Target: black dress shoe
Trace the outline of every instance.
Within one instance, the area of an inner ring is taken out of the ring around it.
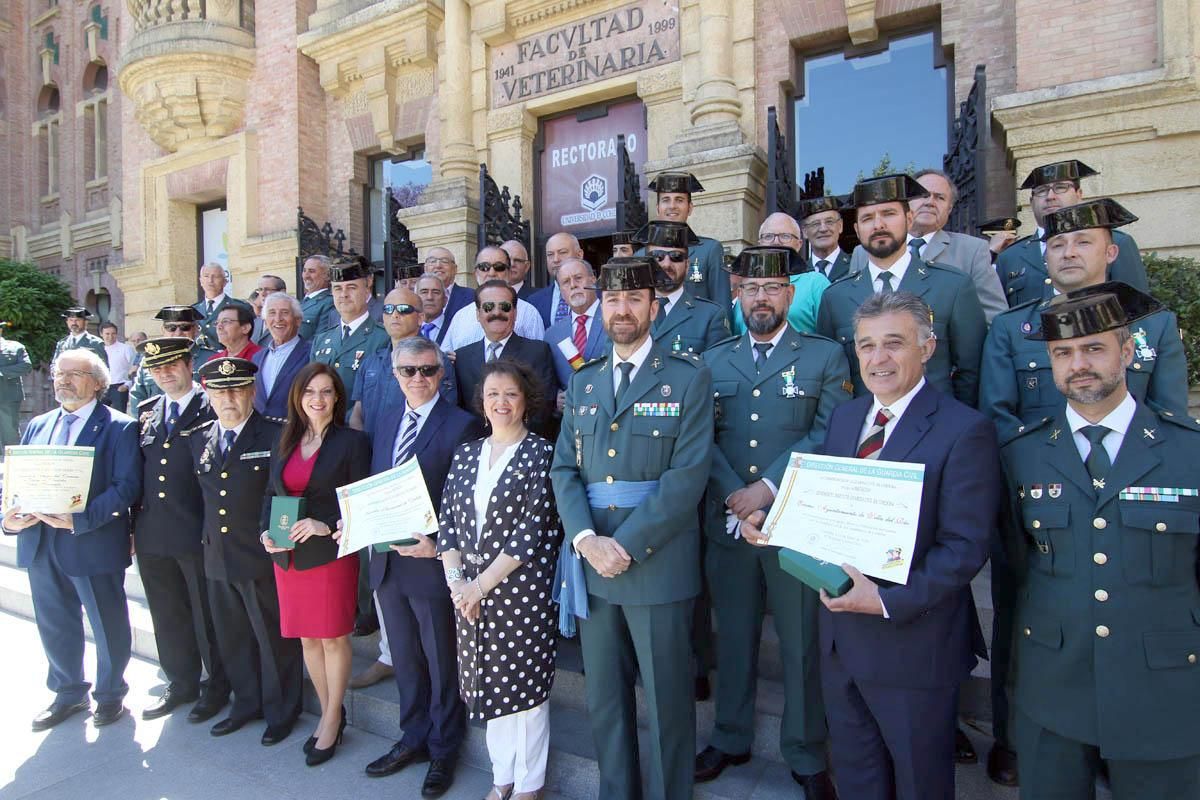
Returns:
[[[973,745],[961,727],[956,728],[954,757],[957,764],[974,764],[978,762],[978,757]]]
[[[828,772],[824,770],[818,773],[810,775],[801,775],[793,771],[791,774],[794,781],[804,789],[804,800],[838,800],[838,795]]]
[[[212,736],[218,737],[227,735],[235,732],[243,727],[249,722],[256,719],[262,719],[262,714],[258,713],[249,716],[239,717],[230,716],[213,726],[210,732]]]
[[[101,727],[112,724],[120,719],[126,714],[127,710],[123,705],[121,701],[110,701],[106,702],[98,703],[93,715],[93,722],[96,727]]]
[[[292,732],[294,725],[294,720],[289,722],[275,725],[268,725],[261,738],[261,744],[265,746],[271,746],[279,743],[286,739]]]
[[[355,637],[369,636],[379,630],[379,621],[375,613],[359,615],[356,619],[352,634]]]
[[[147,721],[157,719],[170,714],[173,710],[181,705],[196,701],[199,693],[194,691],[189,693],[174,690],[169,686],[156,703],[144,709],[142,713],[142,719]]]
[[[720,776],[726,767],[733,765],[739,765],[747,763],[751,758],[751,754],[747,753],[736,755],[726,753],[712,746],[708,746],[696,756],[694,778],[695,782],[700,783],[711,781]]]
[[[453,783],[456,766],[456,758],[451,757],[442,759],[432,759],[428,770],[422,785],[421,793],[423,798],[437,798],[446,793]]]
[[[366,774],[370,777],[384,777],[395,773],[414,763],[422,763],[430,760],[429,752],[423,748],[419,749],[412,749],[398,742],[383,756],[369,763],[366,768]]]
[[[34,718],[31,725],[33,731],[37,732],[50,729],[68,718],[80,712],[87,711],[90,707],[90,702],[86,699],[74,704],[64,704],[54,703]]]
[[[694,682],[694,692],[695,700],[699,702],[708,701],[711,696],[711,688],[709,680],[707,676],[697,676]]]
[[[205,694],[201,695],[199,701],[192,707],[187,716],[188,722],[195,723],[206,722],[217,714],[228,702],[228,697]]]
[[[993,782],[1005,786],[1014,787],[1018,785],[1017,754],[1001,743],[995,742],[989,753],[987,763],[987,772],[989,777]]]

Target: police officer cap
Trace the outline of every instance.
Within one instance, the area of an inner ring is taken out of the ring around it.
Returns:
[[[648,189],[660,194],[667,193],[682,193],[691,194],[704,192],[704,188],[695,176],[686,172],[662,172],[649,182]]]
[[[1094,198],[1078,204],[1054,210],[1045,216],[1042,241],[1047,241],[1054,236],[1091,228],[1104,228],[1113,229],[1137,221],[1137,217],[1111,198]]]
[[[155,318],[164,322],[198,322],[204,319],[204,315],[190,305],[171,305],[162,307],[159,312],[155,315]]]
[[[62,318],[78,318],[85,319],[93,316],[89,310],[85,308],[76,306],[67,308],[61,315]]]
[[[656,265],[646,257],[613,257],[601,267],[596,286],[590,288],[599,291],[629,291],[643,289],[653,290],[659,287],[655,271]]]
[[[634,238],[637,234],[633,231],[625,230],[623,231],[617,231],[612,234],[612,242],[613,246],[626,245],[631,245],[635,243]]]
[[[407,263],[398,265],[394,268],[395,278],[396,281],[420,278],[424,273],[424,265],[419,263]]]
[[[836,211],[840,212],[846,198],[838,196],[831,195],[801,200],[799,208],[798,218],[802,220],[819,213],[830,211]]]
[[[143,365],[148,368],[159,366],[182,358],[189,357],[195,345],[192,339],[184,337],[156,337],[147,340],[136,346],[137,351],[143,355]]]
[[[1151,296],[1123,282],[1111,281],[1056,296],[1041,313],[1041,329],[1024,335],[1027,340],[1055,341],[1089,336],[1125,327],[1164,308],[1163,304]]]
[[[643,245],[686,249],[690,246],[697,245],[701,242],[687,223],[661,220],[650,222],[639,230],[633,237],[635,243]]]
[[[364,278],[371,279],[374,271],[359,258],[353,257],[334,262],[330,267],[330,282],[341,282]]]
[[[1073,181],[1077,182],[1082,178],[1099,174],[1099,172],[1080,161],[1072,159],[1036,167],[1029,174],[1019,189],[1032,189],[1038,186],[1063,181]]]
[[[739,255],[724,267],[726,271],[744,278],[788,278],[793,271],[791,267],[793,251],[789,248],[770,246],[751,246],[743,249]]]
[[[851,195],[849,207],[856,208],[888,202],[907,202],[915,198],[928,196],[929,192],[908,174],[893,174],[863,180],[856,184]]]
[[[228,389],[244,387],[253,385],[258,368],[252,361],[234,357],[220,357],[208,361],[199,368],[199,376],[206,389]]]

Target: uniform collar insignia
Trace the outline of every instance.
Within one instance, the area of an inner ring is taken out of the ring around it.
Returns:
[[[1061,435],[1062,432],[1061,429],[1056,428],[1051,432],[1050,439],[1057,441]]]
[[[1155,441],[1156,429],[1148,428],[1144,428],[1143,432],[1144,437]]]

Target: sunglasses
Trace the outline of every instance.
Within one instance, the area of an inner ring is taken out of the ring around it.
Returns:
[[[689,253],[685,252],[660,250],[648,251],[648,256],[656,261],[660,261],[664,258],[668,259],[673,263],[682,263],[686,261]]]
[[[162,325],[164,331],[168,333],[183,332],[189,332],[195,329],[195,325],[192,323],[181,323],[177,324],[165,323]]]
[[[395,313],[406,315],[414,313],[418,310],[413,306],[406,303],[398,304],[384,304],[382,307],[383,314],[388,315]]]
[[[441,367],[438,365],[427,365],[413,366],[408,365],[404,366],[399,366],[395,367],[395,371],[404,378],[412,378],[419,372],[423,377],[430,378],[437,374]]]
[[[480,262],[475,265],[475,270],[482,272],[504,272],[509,269],[509,265],[502,262],[492,263],[484,262]]]
[[[513,307],[512,303],[508,301],[502,301],[498,302],[488,301],[481,304],[482,310],[486,313],[490,313],[498,307],[502,312],[507,313],[512,311]]]

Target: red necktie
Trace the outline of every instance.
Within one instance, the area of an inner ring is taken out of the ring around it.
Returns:
[[[579,314],[575,320],[575,328],[573,336],[573,342],[581,357],[583,356],[587,341],[588,335],[586,328],[586,324],[588,317],[586,314]]]
[[[877,459],[878,455],[884,444],[884,431],[887,424],[894,415],[886,409],[880,409],[875,416],[874,422],[860,446],[857,452],[857,457],[863,459]]]

